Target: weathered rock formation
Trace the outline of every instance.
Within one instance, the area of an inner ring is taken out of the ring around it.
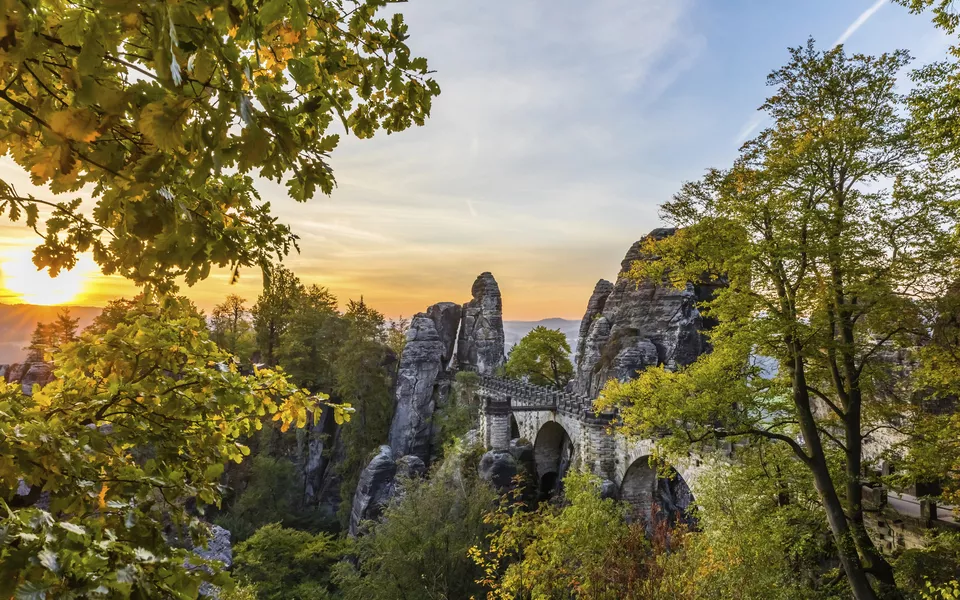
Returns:
[[[429,460],[432,431],[432,420],[436,402],[434,394],[437,378],[443,368],[444,345],[433,319],[426,313],[418,313],[412,319],[400,361],[396,389],[396,407],[390,431],[388,443],[398,457],[412,453],[425,461]]]
[[[472,300],[463,305],[457,351],[459,369],[474,371],[482,375],[492,375],[504,362],[504,338],[502,314],[502,299],[498,284],[490,272],[484,272],[477,278],[472,287]]]
[[[427,470],[426,464],[416,456],[408,455],[397,458],[390,446],[382,445],[378,453],[361,474],[353,499],[349,529],[350,536],[357,536],[361,531],[363,522],[378,519],[389,502],[399,494],[403,494],[398,483],[405,478],[423,477]]]
[[[378,518],[388,500],[397,493],[397,478],[402,475],[411,476],[425,473],[432,457],[435,436],[434,413],[447,402],[455,368],[453,359],[455,354],[460,368],[489,375],[504,362],[504,336],[502,318],[502,302],[498,286],[491,273],[482,273],[473,285],[473,300],[463,307],[451,302],[441,302],[414,316],[409,327],[398,367],[395,397],[396,404],[387,445],[381,447],[378,454],[363,471],[352,503],[350,535],[361,533],[360,522]]]
[[[451,302],[441,302],[428,307],[426,313],[434,323],[443,347],[442,360],[443,368],[448,368],[454,354],[461,317],[461,308],[458,304]]]
[[[525,483],[522,496],[529,501],[535,500],[537,489],[534,446],[529,442],[522,439],[515,439],[510,442],[509,448],[504,450],[492,450],[484,453],[478,465],[478,474],[481,480],[490,482],[499,492],[504,493],[514,488],[516,475],[523,475]]]
[[[24,394],[28,395],[32,394],[32,388],[35,383],[42,387],[53,381],[54,377],[51,363],[41,362],[27,362],[7,365],[0,365],[0,376],[9,383],[20,383]]]
[[[601,279],[597,283],[591,296],[588,302],[586,311],[580,325],[578,336],[578,341],[575,356],[575,363],[579,364],[583,356],[588,335],[590,331],[590,327],[594,320],[601,316],[607,299],[614,288],[613,284],[607,280]]]
[[[394,483],[397,471],[397,466],[393,451],[390,446],[382,445],[379,452],[362,472],[353,498],[349,530],[350,536],[356,536],[360,531],[360,526],[363,521],[374,520],[378,518],[392,495]]]
[[[657,260],[643,253],[641,248],[648,239],[662,239],[674,233],[674,229],[656,229],[643,239],[632,245],[621,264],[621,271],[614,286],[602,280],[597,284],[581,324],[581,336],[576,358],[575,391],[592,397],[596,396],[607,380],[613,378],[624,380],[634,377],[638,371],[651,366],[663,365],[670,369],[689,364],[710,348],[702,331],[706,324],[695,304],[709,297],[715,287],[689,284],[683,289],[646,282],[638,284],[625,276],[636,260]]]

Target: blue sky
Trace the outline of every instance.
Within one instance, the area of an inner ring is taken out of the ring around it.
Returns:
[[[922,63],[943,57],[949,40],[933,27],[927,16],[910,15],[902,6],[870,0],[755,1],[737,0],[487,0],[413,0],[399,6],[406,16],[415,52],[427,57],[443,90],[425,127],[372,140],[345,140],[332,158],[340,187],[331,195],[300,206],[286,198],[282,187],[263,181],[261,191],[302,238],[302,253],[289,262],[302,279],[330,287],[343,301],[361,296],[390,316],[409,315],[439,300],[465,301],[476,274],[491,270],[502,286],[506,318],[580,317],[596,279],[615,277],[622,256],[633,241],[660,224],[656,209],[688,179],[697,178],[707,167],[728,165],[766,98],[765,76],[787,60],[787,47],[803,44],[809,35],[828,47],[847,32],[847,49],[871,53],[906,48]],[[255,299],[260,276],[250,270],[235,291],[218,275],[192,292],[207,307],[231,291]]]

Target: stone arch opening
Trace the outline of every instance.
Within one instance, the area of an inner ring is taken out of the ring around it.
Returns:
[[[688,511],[695,499],[683,477],[673,467],[668,467],[666,474],[657,471],[656,465],[652,464],[649,456],[642,456],[634,461],[627,469],[620,487],[620,499],[631,507],[627,517],[632,520],[641,519],[647,523],[648,527],[653,526],[660,518],[672,526],[680,522],[695,527],[695,521]]]
[[[564,428],[559,424],[553,421],[548,421],[538,431],[534,445],[534,451],[539,487],[539,500],[548,500],[558,495],[562,490],[562,481],[573,461],[574,451],[572,440]]]
[[[510,417],[510,440],[516,439],[521,437],[520,435],[519,426],[515,417],[511,412]]]

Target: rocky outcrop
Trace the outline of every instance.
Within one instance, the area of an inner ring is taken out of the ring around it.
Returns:
[[[590,328],[595,319],[601,316],[607,299],[615,286],[610,282],[602,279],[598,281],[588,302],[586,311],[579,327],[578,340],[575,356],[575,363],[579,363],[582,359],[585,349],[585,347]]]
[[[442,364],[444,368],[449,366],[455,349],[461,317],[461,308],[458,304],[451,302],[442,302],[432,305],[427,309],[426,313],[433,321],[443,347]]]
[[[481,480],[489,482],[501,493],[508,490],[512,487],[514,478],[519,472],[518,462],[508,450],[491,450],[482,455],[478,468],[478,474]]]
[[[502,314],[502,299],[498,284],[490,272],[484,272],[475,281],[472,288],[473,299],[463,306],[457,349],[458,364],[460,369],[472,371],[482,375],[492,375],[504,362],[504,336]]]
[[[397,466],[393,451],[390,446],[381,445],[378,453],[362,472],[353,499],[349,529],[350,536],[359,535],[362,522],[379,518],[393,493],[395,478],[397,471]]]
[[[635,260],[657,260],[641,251],[647,239],[662,239],[674,233],[674,229],[656,229],[644,238],[632,245],[621,264],[621,270],[616,283],[608,292],[602,280],[594,290],[581,326],[581,342],[578,346],[574,391],[594,398],[609,378],[624,380],[634,377],[639,370],[659,365],[672,369],[689,364],[710,348],[703,333],[706,324],[696,304],[708,298],[714,289],[713,285],[700,286],[690,283],[683,289],[651,282],[637,283],[626,276]]]
[[[54,377],[52,364],[44,362],[26,362],[7,365],[0,365],[0,376],[9,383],[20,383],[23,393],[27,395],[31,395],[33,385],[36,384],[42,387],[53,381]]]
[[[205,546],[201,547],[194,547],[193,552],[204,559],[218,561],[226,568],[232,567],[232,554],[231,533],[226,529],[217,525],[210,525],[208,538]]]
[[[536,496],[535,457],[533,445],[529,441],[522,439],[514,439],[507,450],[492,450],[483,454],[478,465],[478,474],[481,480],[491,483],[501,494],[514,489],[516,482],[515,477],[523,474],[524,486],[521,497],[532,502]]]
[[[390,431],[388,443],[397,456],[412,454],[424,461],[429,461],[432,432],[432,420],[436,402],[434,394],[436,380],[443,367],[442,362],[444,347],[433,319],[427,313],[418,313],[412,319],[400,360],[396,389],[396,407]]]
[[[362,522],[379,519],[385,508],[398,494],[402,494],[399,483],[406,479],[423,477],[427,471],[426,464],[420,458],[411,455],[403,456],[398,459],[390,446],[381,445],[378,453],[362,472],[353,499],[349,529],[349,535],[356,536],[362,532]]]

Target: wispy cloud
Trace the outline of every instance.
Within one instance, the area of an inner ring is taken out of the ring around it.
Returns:
[[[884,4],[888,3],[888,0],[878,0],[856,18],[847,28],[836,41],[832,47],[843,44],[863,26]]]

